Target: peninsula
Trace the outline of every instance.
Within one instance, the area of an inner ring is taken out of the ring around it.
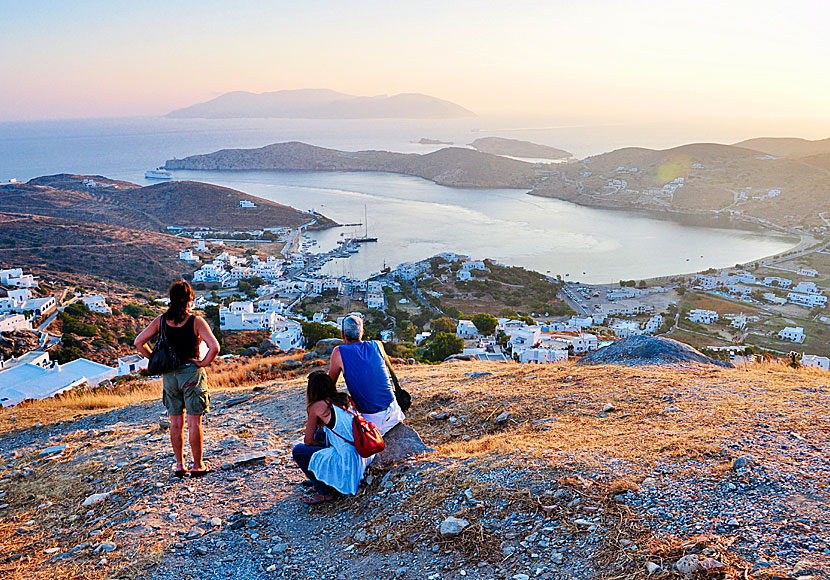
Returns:
[[[67,219],[149,231],[165,231],[169,227],[203,227],[215,229],[250,229],[284,227],[296,227],[314,222],[311,227],[318,228],[336,225],[332,220],[318,214],[312,215],[287,206],[225,187],[190,181],[172,181],[144,187],[125,181],[118,181],[99,176],[58,174],[35,178],[26,183],[0,184],[0,212],[28,214]]]
[[[555,160],[566,159],[572,157],[572,153],[564,150],[527,141],[518,140],[499,137],[486,137],[475,140],[469,145],[479,151],[496,155]]]
[[[165,164],[165,169],[208,170],[338,171],[365,171],[395,173],[420,177],[445,186],[463,188],[531,188],[534,182],[535,172],[532,164],[464,148],[450,147],[426,154],[408,154],[383,151],[368,151],[348,152],[314,146],[299,142],[276,143],[257,149],[227,149],[208,154],[191,156],[183,159],[168,160]]]
[[[210,100],[172,111],[166,116],[174,118],[283,118],[306,119],[372,119],[395,118],[424,119],[445,119],[474,117],[475,113],[449,101],[418,93],[372,96],[356,96],[325,89],[301,89],[259,93],[240,91],[230,92]]]

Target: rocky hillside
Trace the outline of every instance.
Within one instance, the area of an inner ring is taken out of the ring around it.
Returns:
[[[810,226],[825,225],[819,214],[830,209],[830,200],[825,193],[830,187],[830,174],[826,169],[788,158],[779,158],[746,148],[726,145],[698,143],[665,150],[627,148],[595,156],[566,166],[562,175],[554,175],[536,187],[532,193],[597,206],[730,216],[752,220],[764,220],[786,226]],[[668,190],[664,187],[680,178],[683,182],[680,187]]]
[[[167,116],[177,118],[288,118],[311,119],[370,119],[393,118],[426,119],[444,119],[476,116],[472,112],[454,103],[427,95],[414,93],[369,97],[349,95],[326,89],[301,89],[259,93],[240,91],[227,93],[208,101],[173,111]]]
[[[819,140],[810,140],[798,138],[755,138],[740,142],[735,144],[735,146],[754,150],[777,156],[796,159],[821,154],[830,154],[830,138]]]
[[[525,188],[530,186],[534,177],[532,164],[462,148],[446,148],[427,154],[407,154],[384,151],[370,151],[348,152],[318,147],[298,142],[287,142],[274,144],[256,149],[231,149],[179,159],[168,160],[165,165],[166,169],[212,170],[336,171],[369,171],[395,173],[417,176],[451,187]]]
[[[168,226],[207,227],[215,229],[254,229],[268,227],[294,227],[311,222],[314,218],[305,212],[228,188],[203,183],[186,181],[170,181],[142,187],[127,182],[110,180],[96,176],[61,174],[33,179],[25,184],[0,185],[0,211],[48,216],[151,231],[162,231]],[[98,183],[113,184],[112,188],[90,188],[83,185],[83,179],[92,178]],[[321,216],[315,227],[326,227],[334,223]],[[240,208],[239,203],[242,199],[256,203],[255,208]]]
[[[166,290],[171,282],[192,271],[193,267],[177,259],[178,252],[191,246],[190,240],[165,234],[36,215],[0,213],[0,264],[13,264],[22,266],[36,274],[54,278],[66,273],[71,278],[78,276],[84,285],[97,286],[103,280],[114,280],[135,288],[148,288],[158,291]]]
[[[830,497],[828,491],[830,440],[825,419],[830,409],[826,372],[763,364],[739,369],[696,366],[686,368],[465,363],[399,367],[396,374],[415,397],[407,421],[435,451],[372,470],[356,496],[310,510],[301,504],[303,478],[289,454],[303,430],[305,374],[317,361],[303,356],[301,376],[214,394],[214,409],[206,418],[207,461],[215,471],[198,481],[172,479],[172,460],[157,392],[147,401],[103,412],[68,398],[61,406],[45,402],[0,412],[0,511],[0,570],[9,580],[48,578],[339,578],[374,577],[379,571],[401,579],[448,578],[505,579],[684,578],[759,579],[825,578],[830,570]],[[213,370],[218,385],[225,374]]]

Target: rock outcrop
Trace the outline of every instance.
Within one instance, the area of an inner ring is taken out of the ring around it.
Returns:
[[[630,366],[698,363],[732,368],[730,363],[716,360],[706,356],[690,346],[671,339],[645,336],[640,335],[621,340],[587,355],[581,358],[577,364],[583,365],[594,364],[616,364]]]
[[[385,449],[374,457],[371,466],[376,469],[384,469],[399,461],[427,452],[433,452],[434,450],[426,446],[416,431],[411,427],[401,422],[384,435]]]

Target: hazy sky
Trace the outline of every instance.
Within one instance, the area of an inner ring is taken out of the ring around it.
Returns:
[[[363,95],[421,92],[452,100],[481,114],[542,115],[550,118],[615,119],[685,119],[698,116],[790,119],[830,127],[830,6],[825,2],[785,2],[764,0],[610,1],[597,0],[520,2],[464,1],[241,1],[33,1],[0,0],[0,120],[155,115],[233,90],[264,91],[299,88],[326,88]]]

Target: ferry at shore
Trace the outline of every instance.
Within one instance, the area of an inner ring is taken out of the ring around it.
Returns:
[[[165,180],[168,179],[172,179],[172,174],[161,167],[153,170],[149,170],[145,172],[145,179],[161,179]]]

